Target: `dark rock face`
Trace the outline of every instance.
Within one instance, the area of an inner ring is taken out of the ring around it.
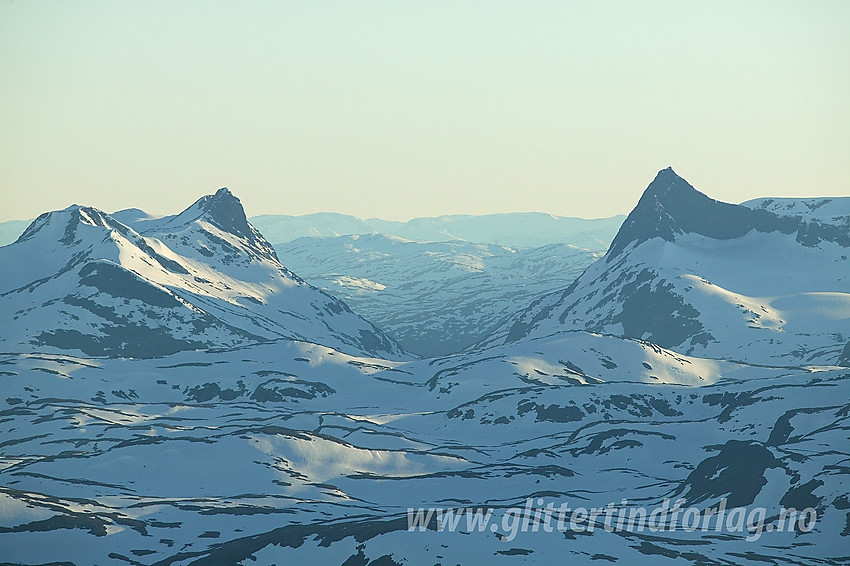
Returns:
[[[562,406],[551,404],[547,406],[540,404],[528,402],[520,402],[517,407],[517,412],[520,416],[532,410],[536,412],[536,422],[545,422],[566,423],[583,420],[585,414],[578,406]]]
[[[674,292],[672,284],[664,281],[656,281],[650,275],[642,279],[640,275],[636,280],[623,286],[622,295],[627,298],[622,305],[622,311],[611,320],[622,323],[624,337],[641,338],[647,333],[646,340],[665,347],[671,347],[682,343],[690,338],[699,336],[700,342],[714,339],[698,319],[700,313],[692,306],[686,303],[682,297]],[[602,329],[603,324],[597,324],[598,330]]]
[[[205,348],[205,343],[176,338],[162,328],[153,328],[125,320],[116,325],[104,324],[99,329],[103,336],[85,334],[76,330],[58,329],[43,332],[32,341],[35,346],[45,345],[65,350],[80,350],[88,356],[151,358],[172,354],[180,351]]]
[[[254,231],[249,224],[240,201],[225,187],[220,189],[212,196],[203,197],[200,203],[210,219],[221,229],[245,237],[252,237]]]
[[[834,241],[843,246],[850,246],[850,233],[837,226],[805,221],[798,217],[778,215],[764,209],[752,209],[742,206],[716,201],[698,191],[685,180],[677,175],[670,167],[659,172],[643,194],[634,210],[630,213],[611,245],[606,258],[608,262],[617,257],[630,243],[636,245],[656,237],[672,242],[676,234],[694,233],[710,238],[723,240],[741,237],[752,230],[763,232],[797,233],[797,241],[806,246],[815,246],[821,241]]]
[[[844,348],[837,364],[844,367],[850,367],[850,341]]]
[[[783,465],[767,447],[753,441],[730,440],[721,447],[717,455],[707,458],[700,463],[677,491],[677,495],[683,493],[689,505],[695,504],[728,494],[728,506],[733,507],[750,505],[767,482],[765,471],[770,468],[783,468]]]

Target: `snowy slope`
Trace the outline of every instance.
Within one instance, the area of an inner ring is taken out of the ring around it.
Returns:
[[[561,217],[543,213],[529,212],[480,215],[450,215],[416,218],[406,222],[391,221],[374,218],[363,220],[353,216],[331,213],[321,213],[301,216],[267,215],[252,217],[251,222],[274,244],[285,243],[303,237],[333,237],[345,235],[379,233],[410,240],[434,242],[463,240],[467,242],[516,247],[537,247],[555,243],[568,243],[582,248],[595,249],[607,246],[623,221],[623,216],[595,219]]]
[[[606,256],[595,263],[567,289],[541,297],[498,332],[489,343],[510,342],[565,330],[584,330],[646,339],[662,346],[693,355],[781,365],[804,363],[846,363],[850,349],[850,231],[843,225],[778,215],[762,208],[754,209],[717,202],[700,193],[667,168],[651,183],[613,241]]]
[[[224,188],[217,193],[203,198],[178,215],[135,222],[142,234],[94,208],[75,206],[38,217],[16,243],[0,249],[0,314],[5,322],[0,341],[6,351],[54,349],[78,351],[87,355],[154,356],[186,349],[233,346],[283,337],[321,343],[349,352],[398,356],[402,352],[389,338],[349,310],[344,303],[306,284],[280,264],[271,245],[246,221],[240,202]]]
[[[286,341],[220,352],[183,352],[152,360],[85,359],[45,355],[0,355],[3,388],[0,409],[5,424],[0,434],[0,557],[10,563],[39,564],[63,561],[79,564],[506,564],[617,561],[630,564],[773,564],[836,565],[846,562],[847,518],[846,431],[850,423],[850,370],[834,368],[763,368],[682,356],[645,343],[574,332],[560,337],[493,348],[480,354],[400,363],[353,357],[316,345]],[[750,543],[746,533],[669,531],[606,532],[600,518],[593,533],[521,532],[498,530],[510,508],[551,504],[600,508],[627,498],[627,507],[658,507],[665,498],[680,498],[704,512],[726,495],[731,506],[763,506],[772,526],[781,507],[817,508],[817,522],[811,532],[766,532]],[[419,507],[492,508],[498,529],[468,532],[465,521],[457,531],[408,532],[406,510]]]
[[[799,216],[808,221],[815,221],[840,225],[850,228],[850,197],[829,197],[825,198],[761,198],[743,202],[741,206],[756,209],[767,210],[779,215],[792,216]]]
[[[603,252],[577,248],[566,244],[552,244],[537,248],[514,248],[457,241],[447,242],[418,242],[385,235],[373,234],[344,236],[333,238],[303,238],[275,246],[282,262],[309,282],[344,300],[356,312],[372,322],[399,342],[406,351],[426,356],[454,353],[485,338],[491,330],[538,295],[557,289],[576,277]]]

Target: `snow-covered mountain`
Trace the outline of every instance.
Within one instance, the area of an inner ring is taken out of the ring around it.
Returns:
[[[850,197],[830,197],[826,198],[760,198],[741,203],[741,205],[749,208],[765,210],[784,216],[798,216],[808,221],[835,224],[850,229]]]
[[[551,244],[536,248],[521,248],[463,242],[419,242],[378,234],[320,238],[303,238],[275,246],[282,262],[309,282],[344,300],[356,312],[375,324],[399,342],[406,351],[425,356],[443,355],[457,352],[484,339],[494,328],[539,295],[559,288],[574,279],[604,251],[585,250],[566,244]]]
[[[344,303],[305,283],[280,264],[273,248],[247,221],[240,202],[225,188],[201,199],[178,215],[159,218],[118,213],[129,226],[96,209],[79,206],[43,214],[34,221],[14,244],[0,248],[0,316],[4,321],[0,342],[6,351],[53,350],[74,351],[92,356],[155,356],[187,349],[227,347],[285,337],[319,343],[354,353],[396,357],[402,353],[396,344],[373,326],[351,312]]]
[[[474,349],[424,360],[405,357],[394,343],[330,295],[308,285],[282,266],[274,249],[247,220],[237,199],[226,190],[203,198],[178,215],[157,218],[132,208],[112,215],[80,206],[42,215],[0,257],[0,564],[219,565],[327,564],[344,565],[578,563],[837,566],[848,563],[850,528],[847,433],[850,428],[850,367],[847,324],[848,230],[836,208],[771,205],[735,206],[712,201],[667,169],[654,180],[609,247],[568,289],[543,295]],[[367,305],[395,286],[438,314],[443,299],[481,321],[548,281],[565,283],[595,254],[563,245],[521,249],[456,241],[431,244],[371,235],[299,240],[280,250],[315,271]],[[644,515],[637,528],[610,528],[603,507],[620,517]],[[453,528],[450,515],[426,515],[429,509],[452,510],[460,520]],[[569,506],[568,527],[549,515]]]
[[[567,288],[540,298],[492,337],[489,343],[510,342],[567,330],[583,330],[645,339],[664,347],[694,355],[780,365],[807,363],[847,363],[850,345],[850,229],[830,212],[830,222],[810,215],[777,215],[765,201],[752,207],[722,203],[703,195],[668,168],[658,174],[624,223],[606,254]]]
[[[591,219],[558,216],[537,212],[477,215],[450,215],[416,218],[406,222],[392,221],[375,218],[365,220],[352,216],[333,213],[321,213],[299,216],[275,215],[263,215],[250,218],[251,222],[274,244],[286,243],[302,237],[332,237],[375,233],[389,235],[409,240],[433,242],[459,241],[514,247],[537,247],[557,243],[567,243],[587,249],[605,248],[614,236],[625,216],[614,216],[609,218]]]

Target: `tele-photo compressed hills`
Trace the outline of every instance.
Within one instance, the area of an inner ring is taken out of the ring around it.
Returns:
[[[616,233],[552,242],[530,231],[527,240],[485,241],[488,233],[444,229],[401,234],[370,225],[364,233],[336,231],[276,241],[246,218],[238,199],[226,189],[202,198],[178,215],[155,218],[135,208],[110,214],[83,205],[41,215],[11,244],[0,248],[0,419],[0,562],[16,564],[510,564],[552,562],[646,564],[847,564],[850,526],[848,428],[850,424],[850,199],[761,199],[735,206],[710,199],[667,168],[659,173]],[[777,526],[781,507],[816,510],[814,528],[767,531],[750,541],[746,533],[679,529],[659,532],[605,530],[600,520],[593,533],[536,529],[511,537],[497,528],[512,510],[529,501],[558,506],[653,508],[670,499],[706,512],[721,505],[766,509],[766,524]],[[407,530],[409,508],[492,509],[496,530]]]

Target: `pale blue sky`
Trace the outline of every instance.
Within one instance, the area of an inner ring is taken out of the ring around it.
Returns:
[[[242,200],[249,214],[331,211],[396,219],[427,215],[538,210],[566,216],[598,217],[628,212],[657,170],[669,165],[710,196],[735,203],[758,196],[847,195],[850,175],[850,2],[462,2],[52,2],[0,0],[0,220],[29,217],[74,203],[89,204],[109,211],[134,206],[156,213],[176,212],[198,197],[228,185]]]

